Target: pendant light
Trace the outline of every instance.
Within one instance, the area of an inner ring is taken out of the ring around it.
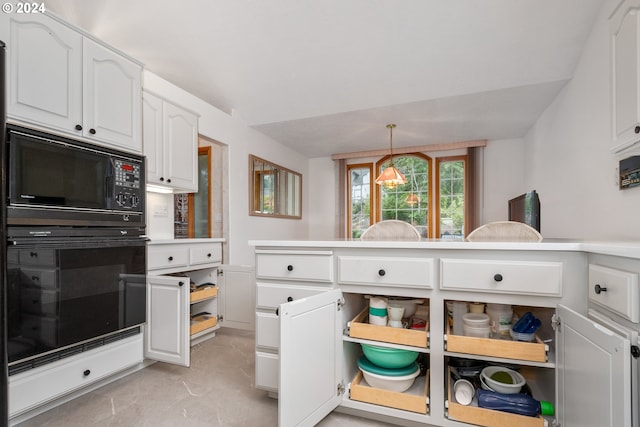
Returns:
[[[392,139],[393,129],[397,126],[394,124],[389,124],[386,126],[390,132],[390,162],[388,167],[384,169],[380,175],[375,180],[376,184],[381,185],[389,189],[393,189],[399,185],[405,184],[407,181],[405,176],[394,166],[393,159],[393,152]]]

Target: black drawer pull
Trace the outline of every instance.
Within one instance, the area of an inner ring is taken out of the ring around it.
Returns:
[[[34,275],[35,276],[31,276],[32,281],[38,281],[39,279],[39,277]]]
[[[83,375],[86,377],[90,375],[91,373],[92,372],[88,369],[86,370],[84,370]]]
[[[293,271],[294,268],[293,265],[288,265],[287,268],[288,271]]]
[[[169,177],[167,180],[168,183],[171,183],[171,179]]]
[[[164,177],[160,177],[159,179],[161,182],[164,181]]]
[[[179,285],[181,288],[184,284],[184,282],[182,281],[181,282],[180,280]]]
[[[168,259],[168,261],[173,261],[174,258],[171,256],[169,256]]]
[[[33,257],[37,257],[38,255],[38,253],[36,252],[32,252],[34,251],[30,252],[30,256]]]
[[[89,133],[93,135],[96,134],[96,130],[92,128],[89,130]]]
[[[638,134],[640,133],[640,126],[636,126],[634,130],[635,133]]]
[[[607,290],[607,288],[606,287],[602,287],[598,284],[596,284],[594,289],[596,294],[600,294],[602,292],[606,292]]]
[[[494,281],[499,282],[501,282],[503,280],[503,276],[500,274],[495,274],[493,278],[494,278]]]
[[[209,252],[207,255],[208,258],[211,258],[212,256],[211,252],[210,254]]]
[[[287,302],[289,302],[293,301],[293,299],[290,295],[287,299]]]
[[[78,124],[76,125],[75,126],[75,130],[80,131],[84,128],[79,124]]]
[[[384,269],[380,269],[378,272],[378,275],[382,277],[383,276],[385,276],[386,272]]]

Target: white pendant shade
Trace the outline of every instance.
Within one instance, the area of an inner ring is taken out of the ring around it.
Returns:
[[[394,124],[389,124],[386,126],[390,131],[390,156],[391,158],[389,166],[383,170],[381,174],[375,180],[376,184],[382,185],[386,188],[392,189],[407,182],[406,177],[394,166],[393,161],[393,152],[392,137],[393,129],[397,126]]]

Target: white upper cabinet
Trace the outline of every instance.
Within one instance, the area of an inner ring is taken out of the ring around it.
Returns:
[[[612,124],[613,151],[618,152],[628,147],[640,139],[640,50],[640,0],[626,0],[620,4],[610,19],[611,70]]]
[[[92,142],[138,153],[142,153],[141,132],[141,66],[102,46],[55,19],[43,14],[0,14],[0,38],[7,44],[8,56],[7,78],[8,96],[7,114],[9,119],[24,124],[47,128],[74,136],[81,136]]]
[[[84,135],[126,149],[138,152],[142,152],[141,133],[141,68],[136,64],[126,60],[112,51],[88,39],[84,39],[83,46],[83,79],[84,83],[83,98]]]
[[[172,188],[177,192],[197,192],[198,186],[197,175],[198,119],[197,115],[166,100],[144,91],[143,98],[143,151],[147,159],[147,182]]]

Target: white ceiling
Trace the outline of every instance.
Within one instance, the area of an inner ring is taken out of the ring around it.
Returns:
[[[388,147],[387,123],[395,122],[394,147],[477,139],[501,139],[522,137],[572,74],[603,0],[184,0],[47,0],[46,8],[144,63],[148,69],[224,111],[239,117],[258,130],[308,156],[319,157],[337,153]]]

